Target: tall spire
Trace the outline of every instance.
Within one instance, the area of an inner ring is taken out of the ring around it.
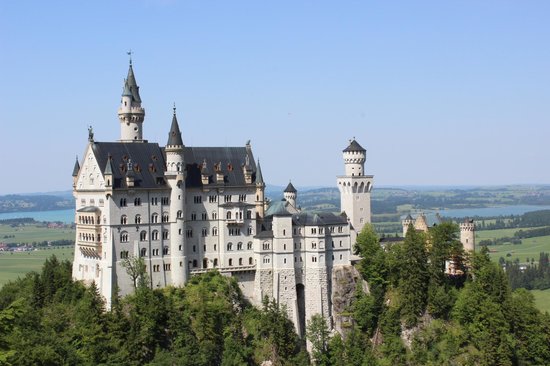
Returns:
[[[256,184],[264,184],[264,182],[261,169],[259,158],[257,164],[256,180]]]
[[[79,173],[80,169],[79,161],[78,160],[78,155],[76,158],[75,164],[74,166],[72,175],[73,177],[77,177]]]
[[[141,99],[139,93],[139,87],[136,81],[133,69],[131,57],[131,52],[127,52],[130,58],[128,73],[126,78],[124,81],[121,104],[118,110],[118,115],[121,128],[121,136],[120,141],[125,142],[144,142],[143,137],[143,123],[145,115],[145,111],[141,104]]]
[[[131,93],[132,97],[132,101],[136,103],[141,103],[141,99],[139,93],[139,87],[137,84],[134,73],[131,58],[130,61],[128,73],[125,84],[127,84]]]
[[[178,121],[177,122],[176,109],[175,105],[174,103],[173,112],[173,117],[168,139],[167,146],[184,146],[180,131]]]

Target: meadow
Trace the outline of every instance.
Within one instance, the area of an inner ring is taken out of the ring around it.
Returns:
[[[9,243],[29,244],[34,242],[38,242],[60,240],[74,240],[75,236],[75,230],[70,228],[49,228],[41,224],[29,224],[13,227],[10,225],[1,224],[0,227],[0,242]]]
[[[32,251],[22,252],[0,252],[0,287],[10,281],[15,280],[19,277],[24,277],[27,272],[34,271],[40,272],[45,260],[55,254],[58,259],[73,261],[74,247],[70,246],[67,247],[45,248]]]
[[[535,299],[535,304],[537,308],[543,312],[545,312],[550,313],[550,289],[546,289],[548,290],[531,290],[530,292],[534,295]]]

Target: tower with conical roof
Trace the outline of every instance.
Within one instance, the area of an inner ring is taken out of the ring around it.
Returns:
[[[343,157],[345,165],[345,175],[337,177],[337,182],[341,197],[341,211],[345,213],[353,228],[353,232],[357,235],[362,229],[365,223],[371,223],[371,195],[373,175],[365,175],[364,165],[366,160],[366,150],[353,138],[343,152]]]
[[[255,204],[256,208],[256,212],[259,218],[263,218],[265,213],[265,182],[264,182],[260,164],[260,162],[258,159],[257,166],[256,177],[255,181],[256,189],[256,199]]]
[[[173,116],[168,139],[165,149],[166,157],[166,171],[165,176],[168,184],[171,188],[170,199],[170,231],[172,234],[170,237],[170,248],[172,284],[175,286],[183,286],[188,278],[188,264],[186,254],[186,247],[184,241],[184,236],[179,234],[184,233],[185,225],[185,196],[186,192],[185,181],[185,176],[184,145],[176,114],[176,108],[174,105],[173,112]]]
[[[289,182],[283,193],[284,199],[291,205],[295,208],[296,208],[296,204],[297,192],[296,188],[293,186],[291,182]]]
[[[143,137],[143,123],[145,115],[145,111],[141,104],[141,99],[139,93],[139,87],[137,84],[134,73],[131,58],[127,77],[124,81],[124,85],[121,100],[121,104],[118,110],[118,115],[121,128],[120,142],[144,142]]]

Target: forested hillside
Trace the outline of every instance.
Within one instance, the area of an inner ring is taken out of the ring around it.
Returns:
[[[462,252],[456,224],[444,223],[430,230],[429,237],[410,229],[403,243],[382,248],[372,228],[368,225],[359,236],[356,250],[363,256],[357,268],[369,285],[370,293],[364,293],[360,285],[346,314],[347,320],[343,336],[329,332],[326,320],[317,315],[307,325],[307,336],[312,346],[311,359],[305,350],[305,341],[297,336],[284,310],[266,300],[261,310],[247,304],[233,279],[211,272],[192,278],[185,288],[150,289],[138,278],[135,294],[114,300],[110,313],[106,311],[95,287],[88,288],[71,280],[71,265],[53,257],[45,263],[41,273],[31,273],[24,278],[6,285],[0,291],[0,365],[144,365],[258,365],[269,360],[274,365],[381,365],[550,365],[550,315],[538,312],[533,303],[533,297],[523,288],[512,292],[506,273],[483,252],[470,257]],[[456,275],[445,275],[445,261],[451,257]]]

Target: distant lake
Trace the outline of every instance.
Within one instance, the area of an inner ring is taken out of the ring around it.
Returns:
[[[439,212],[440,216],[461,218],[462,217],[473,217],[477,216],[482,217],[505,216],[514,215],[521,215],[527,212],[542,210],[549,210],[550,206],[522,205],[516,205],[512,206],[493,207],[481,208],[450,209],[434,211],[429,211],[434,213]]]
[[[65,209],[67,210],[43,211],[30,211],[22,212],[0,213],[0,220],[16,218],[32,218],[38,221],[50,221],[48,222],[59,221],[65,223],[73,223],[74,221],[75,212],[74,209]]]

